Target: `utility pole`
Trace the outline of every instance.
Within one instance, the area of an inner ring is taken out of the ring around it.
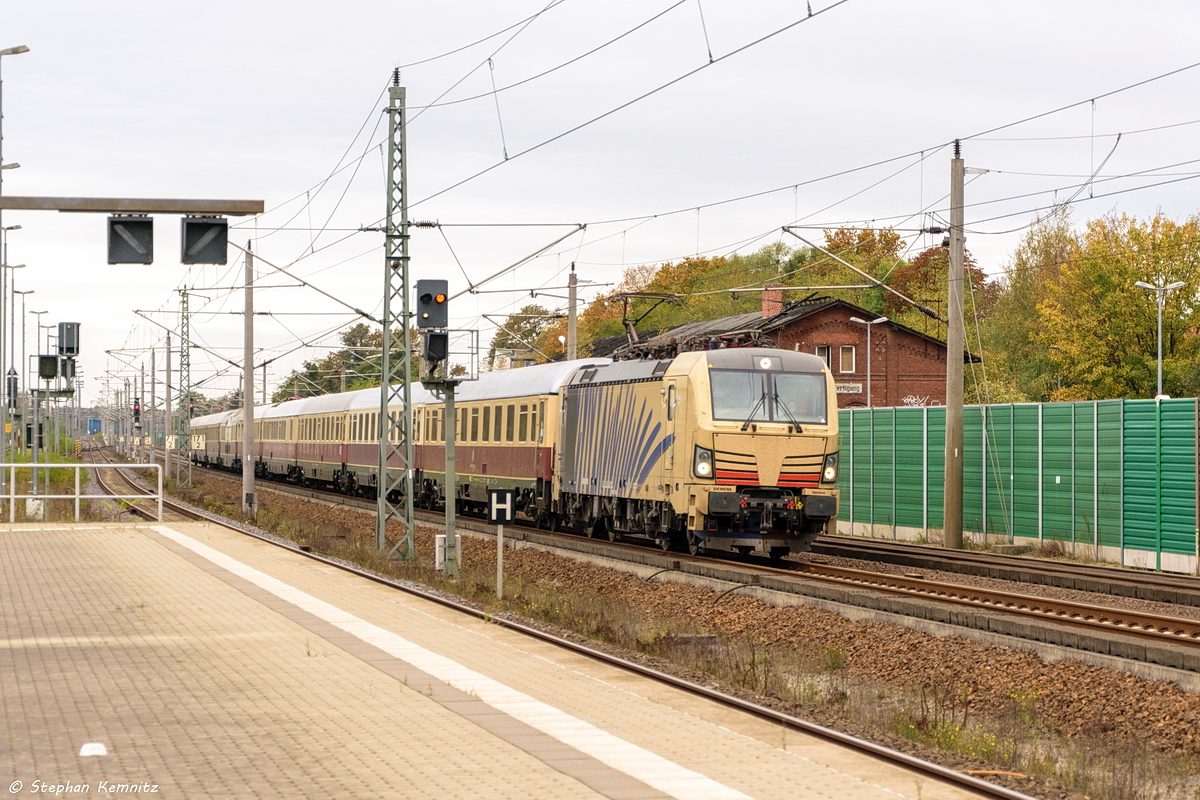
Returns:
[[[388,105],[389,134],[385,236],[385,258],[382,324],[381,391],[379,418],[379,462],[377,480],[377,549],[383,551],[386,541],[386,525],[388,520],[397,516],[399,510],[391,502],[390,493],[401,490],[405,531],[402,546],[402,557],[406,560],[416,559],[413,516],[413,448],[411,434],[411,359],[412,347],[410,325],[409,241],[407,212],[406,89],[399,84],[399,68],[393,72]],[[395,479],[389,477],[388,466],[392,454],[402,457],[402,475]],[[396,338],[400,339],[402,351],[399,358],[393,358],[392,349]],[[389,409],[396,400],[401,410],[392,417]],[[388,551],[389,555],[402,545],[398,542]],[[400,314],[396,313],[397,299],[401,306]]]
[[[138,456],[138,460],[142,463],[146,463],[145,434],[145,426],[141,421],[139,412],[139,420],[137,434],[139,439]],[[144,407],[146,397],[145,388],[145,366],[143,362],[140,366],[138,401]]]
[[[964,382],[963,374],[964,348],[963,294],[964,286],[964,185],[965,169],[959,141],[955,140],[955,150],[951,165],[950,220],[950,245],[948,279],[948,310],[944,504],[944,547],[961,550],[963,544],[963,404]]]
[[[166,337],[165,384],[165,392],[164,405],[165,409],[164,426],[164,443],[165,451],[164,470],[167,476],[170,476],[173,463],[178,464],[175,455],[175,448],[178,444],[174,436],[174,411],[173,407],[174,399],[172,387],[172,358],[171,335],[168,330]]]
[[[156,383],[157,379],[156,358],[156,349],[151,346],[150,355],[150,401],[147,407],[148,413],[151,459],[153,460],[154,448],[156,444],[156,424],[157,418],[156,413],[157,391]]]
[[[253,268],[252,241],[247,244],[245,263],[245,287],[243,381],[243,440],[242,479],[243,497],[242,512],[251,518],[256,518],[257,508],[255,493],[255,467],[256,463],[254,417],[253,317],[254,313],[253,296],[254,266]]]
[[[568,360],[576,360],[577,356],[577,276],[574,263],[572,262],[568,280],[568,312],[567,335],[567,352],[566,356]]]

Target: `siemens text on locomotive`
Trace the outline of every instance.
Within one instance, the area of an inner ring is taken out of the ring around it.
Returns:
[[[764,348],[734,348],[681,353],[672,359],[617,361],[590,359],[488,373],[457,388],[454,428],[457,467],[454,487],[446,488],[444,462],[447,427],[442,401],[432,393],[414,385],[411,424],[414,447],[414,504],[431,509],[452,497],[463,511],[482,511],[488,487],[513,487],[519,512],[541,526],[615,538],[627,534],[651,538],[663,547],[764,553],[774,557],[802,550],[821,532],[833,530],[837,509],[838,437],[835,386],[824,360],[811,354]],[[378,388],[281,402],[255,409],[255,470],[258,476],[373,498],[378,484],[379,392]],[[191,432],[205,436],[203,449],[192,451],[197,463],[236,470],[242,468],[240,409],[193,419]],[[388,470],[403,470],[404,464],[393,459]],[[388,416],[404,413],[394,406]]]

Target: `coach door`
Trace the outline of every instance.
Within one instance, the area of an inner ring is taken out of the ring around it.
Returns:
[[[664,380],[665,388],[665,420],[663,434],[663,439],[671,442],[663,456],[663,467],[665,472],[672,474],[675,460],[674,436],[676,428],[676,422],[679,399],[678,393],[679,389],[676,379],[668,379]]]

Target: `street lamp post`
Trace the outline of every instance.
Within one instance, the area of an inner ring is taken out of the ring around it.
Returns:
[[[869,321],[856,317],[851,317],[849,321],[865,325],[867,333],[867,407],[872,408],[873,404],[871,374],[872,376],[872,349],[871,342],[872,326],[888,321],[888,317],[882,317]]]
[[[1157,396],[1162,396],[1163,392],[1162,365],[1162,315],[1165,296],[1165,292],[1184,287],[1184,282],[1179,281],[1161,286],[1154,285],[1138,280],[1134,285],[1141,288],[1155,291],[1157,303]]]

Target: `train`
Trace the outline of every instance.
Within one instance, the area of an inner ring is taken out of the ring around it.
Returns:
[[[518,515],[543,528],[611,538],[643,537],[666,549],[758,553],[774,558],[805,551],[818,534],[835,531],[838,502],[839,435],[835,385],[826,362],[816,355],[776,349],[747,347],[683,352],[671,358],[615,361],[603,358],[556,362],[484,374],[455,388],[455,419],[447,420],[442,396],[414,382],[410,412],[413,443],[414,506],[431,510],[452,501],[462,513],[483,512],[489,487],[513,489]],[[379,462],[380,390],[376,388],[279,402],[255,408],[254,469],[259,477],[370,498],[377,497]],[[242,410],[233,410],[192,419],[192,434],[203,436],[203,447],[192,450],[192,459],[201,466],[240,471],[242,466]],[[446,484],[445,447],[448,421],[454,433],[456,459],[453,486]],[[388,465],[389,477],[401,475],[405,465],[393,455]],[[391,407],[388,416],[405,413],[402,407]]]

